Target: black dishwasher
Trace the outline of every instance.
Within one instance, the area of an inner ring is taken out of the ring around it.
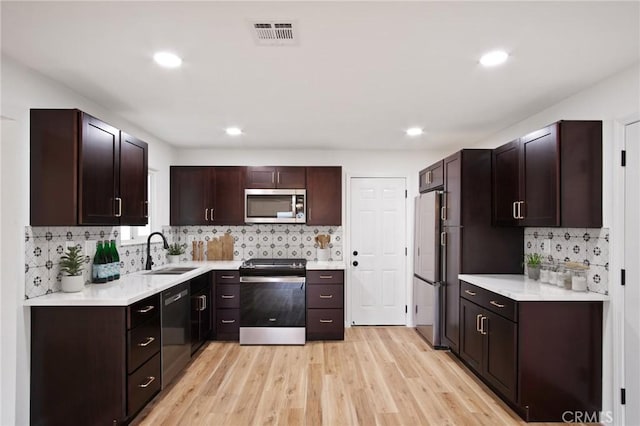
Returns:
[[[180,373],[190,360],[191,352],[190,321],[190,311],[189,282],[185,282],[162,292],[162,315],[161,319],[162,325],[162,388],[165,389],[176,375]]]

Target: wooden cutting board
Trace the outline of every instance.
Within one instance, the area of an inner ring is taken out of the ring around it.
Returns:
[[[217,238],[213,238],[207,242],[207,260],[222,260],[222,249],[223,251],[222,242]]]
[[[234,250],[234,239],[230,233],[227,233],[220,237],[222,245],[222,255],[220,260],[233,260]]]

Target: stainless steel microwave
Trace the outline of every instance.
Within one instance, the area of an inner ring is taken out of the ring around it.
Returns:
[[[306,190],[302,189],[245,189],[245,223],[306,223]]]

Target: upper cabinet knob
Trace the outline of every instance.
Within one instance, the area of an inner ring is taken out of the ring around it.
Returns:
[[[358,251],[353,251],[353,255],[356,256],[358,255]]]

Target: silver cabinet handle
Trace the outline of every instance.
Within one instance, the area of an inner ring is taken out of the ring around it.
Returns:
[[[446,211],[447,199],[447,193],[443,191],[442,198],[441,216],[441,220],[446,221],[447,219]]]
[[[481,332],[480,326],[480,322],[482,315],[483,314],[478,314],[476,317],[476,330],[479,332]]]
[[[277,183],[280,184],[280,172],[277,172]]]
[[[236,297],[233,295],[221,295],[221,298],[224,299],[232,299]]]
[[[118,197],[116,197],[115,200],[118,204],[118,211],[115,215],[115,217],[121,217],[122,215],[122,199]]]
[[[154,380],[155,382],[155,378],[154,376],[150,376],[148,377],[147,378],[147,382],[143,383],[144,384],[139,384],[138,387],[143,388],[147,388]]]
[[[224,324],[231,324],[236,322],[236,320],[221,320],[221,323]]]
[[[275,172],[272,172],[272,183],[275,183]]]
[[[480,322],[480,330],[481,334],[486,335],[487,333],[484,326],[486,326],[485,325],[484,321],[488,318],[486,316],[482,316]]]
[[[212,222],[215,219],[214,208],[209,209],[211,210],[210,219]]]
[[[499,308],[503,308],[506,306],[503,304],[501,304],[493,300],[492,301],[491,299],[490,304]]]
[[[206,310],[207,306],[207,299],[206,295],[202,295],[198,297],[201,300],[202,304],[200,311],[202,311]]]
[[[432,171],[429,171],[428,174],[428,182],[429,184],[433,183]]]
[[[524,205],[524,201],[519,201],[518,204],[518,218],[521,219],[525,219],[525,218],[522,213],[522,206]]]
[[[512,215],[514,219],[519,219],[517,212],[517,206],[518,202],[514,201],[513,203],[512,210]]]
[[[205,210],[205,221],[209,221],[208,214],[209,209],[207,207]]]
[[[307,216],[308,221],[311,221],[311,207],[309,207],[308,210],[308,218]]]
[[[145,347],[152,343],[156,339],[153,337],[149,336],[144,342],[138,343],[138,346],[143,347]]]
[[[275,322],[278,320],[275,318],[269,318],[269,321],[271,322]]]
[[[322,299],[329,299],[333,298],[333,295],[322,295],[322,294],[318,296]]]
[[[154,309],[156,307],[152,305],[150,305],[143,308],[137,310],[136,312],[139,313],[146,313]]]
[[[320,275],[319,278],[322,279],[331,279],[334,277],[331,275]]]
[[[221,278],[224,279],[233,279],[236,277],[232,275],[222,275]]]
[[[471,292],[473,291],[467,290],[465,288],[465,293],[471,296],[476,296],[477,293],[475,292]]]
[[[446,232],[442,231],[444,232],[441,232],[441,244],[442,246],[446,246]]]
[[[331,319],[326,320],[324,319],[320,319],[319,322],[322,323],[333,323],[333,320]]]

